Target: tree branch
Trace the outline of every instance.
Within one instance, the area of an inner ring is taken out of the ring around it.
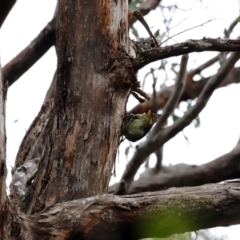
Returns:
[[[147,15],[150,11],[154,10],[158,6],[161,1],[162,0],[147,0],[143,2],[142,2],[138,10],[141,14],[143,16]],[[135,18],[131,18],[130,25],[131,27],[136,21],[136,19]]]
[[[206,85],[199,96],[197,101],[195,105],[186,112],[183,117],[174,122],[174,124],[166,128],[157,134],[154,138],[148,139],[139,147],[128,164],[124,172],[119,185],[116,191],[116,194],[126,194],[128,191],[135,175],[139,167],[151,153],[155,151],[165,143],[173,137],[180,131],[190,124],[192,120],[198,116],[198,115],[206,105],[213,92],[216,88],[223,80],[239,58],[240,56],[240,52],[233,53],[229,58],[222,66],[219,70],[217,74],[212,77]]]
[[[187,69],[188,55],[183,55],[182,58],[178,75],[175,86],[170,98],[169,99],[163,110],[163,112],[160,118],[158,119],[156,124],[154,128],[151,132],[150,138],[152,137],[162,129],[168,118],[174,110],[175,107],[177,103],[178,103],[183,91],[185,83],[186,69]]]
[[[196,118],[206,105],[212,94],[217,87],[224,79],[235,64],[239,59],[240,57],[240,52],[235,52],[237,53],[232,53],[228,60],[227,60],[219,70],[217,74],[212,77],[206,85],[199,96],[195,105],[186,112],[183,117],[179,119],[171,126],[165,129],[165,133],[160,133],[155,137],[154,142],[157,143],[161,142],[164,135],[169,134],[166,138],[167,140],[163,142],[165,142],[172,138],[174,136],[180,131],[188,125],[189,125],[194,118]]]
[[[180,101],[184,98],[184,100],[190,98],[190,100],[192,95],[196,96],[199,94],[202,89],[200,88],[205,86],[206,81],[205,80],[200,80],[196,82],[193,81],[193,77],[197,74],[199,74],[205,69],[217,62],[221,57],[220,56],[223,52],[216,56],[194,69],[188,72],[186,78],[186,83],[183,94],[182,95]],[[150,101],[146,101],[142,104],[139,104],[133,108],[130,112],[134,114],[140,113],[144,113],[150,109],[155,112],[163,107],[162,104],[166,105],[165,104],[168,100],[169,93],[173,91],[173,86],[170,86],[165,88],[153,96],[152,97]],[[240,82],[235,80],[237,80],[240,73],[236,75],[237,74],[233,74],[234,70],[231,70],[226,79],[230,79],[228,80],[224,80],[221,85],[220,87],[224,86],[228,83],[235,82]],[[237,24],[238,22],[238,18],[236,18],[230,25],[228,29],[224,31],[225,37],[228,39],[232,31]],[[151,48],[151,43],[150,46],[148,42],[145,38],[146,45],[142,44],[141,48],[139,48],[140,51],[142,47],[145,51],[147,48]],[[225,56],[229,53],[225,52]],[[157,95],[158,97],[158,102],[156,99]],[[199,89],[196,94],[196,90]]]
[[[198,187],[171,188],[160,192],[146,193],[128,196],[124,196],[102,195],[84,199],[71,201],[57,204],[49,209],[39,214],[33,215],[26,215],[22,214],[16,217],[28,231],[21,231],[21,237],[24,239],[39,239],[43,237],[54,239],[84,239],[89,240],[93,239],[98,240],[118,239],[131,240],[149,237],[165,237],[175,233],[179,233],[218,226],[226,226],[240,223],[240,182],[232,182],[221,184],[211,184]]]
[[[141,174],[137,180],[133,182],[129,191],[130,194],[151,191],[159,191],[159,190],[171,187],[193,186],[197,186],[209,183],[215,183],[219,182],[238,178],[240,175],[239,163],[240,153],[240,144],[238,144],[233,150],[228,153],[221,156],[205,164],[199,165],[178,164],[166,167],[162,167],[160,171],[156,171],[156,168],[147,169]],[[109,188],[109,192],[114,192],[118,184],[114,184]]]
[[[229,28],[224,30],[224,32],[225,38],[229,38],[231,33],[233,30],[237,25],[239,21],[240,16],[239,16],[230,24]]]
[[[200,40],[189,40],[185,42],[164,47],[147,49],[148,50],[142,50],[144,45],[149,46],[143,42],[146,40],[141,40],[133,43],[135,43],[139,51],[139,56],[133,60],[133,66],[135,70],[138,70],[150,63],[162,59],[180,55],[187,54],[192,52],[213,51],[240,51],[240,40],[215,39],[209,39],[204,38]]]
[[[199,96],[200,93],[205,86],[211,78],[213,76],[206,78],[204,78],[198,81],[192,81],[192,72],[190,71],[187,76],[186,79],[190,79],[185,86],[182,96],[180,98],[179,102],[181,101],[185,101],[189,99],[194,99]],[[174,85],[163,88],[160,91],[156,93],[157,97],[156,103],[157,103],[155,110],[162,109],[165,105],[174,90]],[[238,68],[233,68],[225,78],[224,81],[216,88],[224,87],[230,84],[235,83],[239,83],[240,81],[240,67],[236,67]],[[153,110],[154,108],[152,99],[148,101],[145,101],[144,103],[136,105],[133,109],[130,110],[130,113],[136,114],[140,113],[144,113],[150,109]],[[199,68],[194,69],[193,72],[198,72],[198,71],[200,67],[206,64],[202,64]],[[217,56],[213,59],[214,61],[216,57],[216,62],[218,58],[218,56]]]
[[[193,70],[188,73],[190,80],[194,79],[193,78],[196,74],[200,74],[203,70],[211,66],[219,60],[219,55],[216,56],[211,59],[210,59],[206,62],[202,64]]]
[[[16,0],[1,0],[0,3],[0,27],[1,29],[2,25],[4,22],[9,13],[16,2]]]
[[[55,18],[53,18],[39,34],[31,43],[14,58],[8,63],[3,67],[2,72],[4,80],[8,82],[8,86],[10,86],[20,77],[32,66],[50,49],[50,47],[54,45],[55,41]]]

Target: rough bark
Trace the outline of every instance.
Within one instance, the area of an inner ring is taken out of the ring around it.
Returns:
[[[210,184],[197,187],[171,188],[163,191],[151,193],[144,193],[128,196],[124,196],[120,197],[107,194],[58,204],[41,213],[29,216],[22,214],[16,217],[23,227],[21,233],[21,237],[28,240],[49,239],[56,239],[60,240],[65,239],[106,240],[110,239],[123,240],[132,240],[150,237],[164,237],[172,234],[219,226],[227,226],[240,223],[240,182],[233,182],[222,184]]]
[[[41,156],[41,160],[34,181],[30,187],[33,194],[27,193],[24,200],[25,212],[30,213],[39,211],[55,203],[101,194],[107,191],[112,169],[114,162],[121,132],[121,127],[125,112],[125,105],[132,86],[136,81],[135,73],[132,68],[130,59],[127,54],[128,50],[128,30],[126,9],[126,1],[113,2],[109,1],[94,1],[86,5],[82,2],[70,1],[60,1],[57,23],[56,45],[58,58],[57,85],[57,93],[55,97],[55,103],[47,125],[50,131],[45,141],[47,145]]]
[[[6,141],[5,120],[5,114],[6,94],[6,88],[3,82],[2,78],[1,65],[1,61],[0,64],[0,239],[4,239],[6,235],[7,217],[8,213],[6,207],[7,203],[6,188],[6,177],[7,173],[6,166]]]
[[[166,58],[183,55],[183,54],[187,54],[193,52],[214,51],[218,51],[222,52],[227,51],[240,51],[240,40],[231,40],[218,38],[218,39],[204,38],[200,40],[195,40],[191,39],[184,42],[164,47],[150,49],[152,42],[148,40],[146,41],[141,40],[141,41],[135,43],[138,47],[139,56],[133,61],[134,70],[138,70],[150,63],[154,61],[160,60]]]

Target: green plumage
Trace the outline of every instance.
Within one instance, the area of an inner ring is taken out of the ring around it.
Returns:
[[[153,125],[156,121],[159,116],[160,115],[153,114],[150,109],[147,114],[138,114],[134,115],[132,119],[127,123],[123,131],[123,135],[130,141],[134,142],[139,140],[145,136],[149,131],[152,127]]]

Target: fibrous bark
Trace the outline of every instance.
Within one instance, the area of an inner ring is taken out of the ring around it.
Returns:
[[[135,59],[134,59],[133,63],[134,69],[138,70],[150,63],[154,61],[160,60],[166,58],[183,55],[183,54],[187,54],[192,52],[215,51],[240,51],[240,40],[233,40],[223,39],[219,38],[219,39],[204,38],[200,40],[195,40],[191,39],[184,42],[164,47],[149,49],[151,48],[148,47],[152,45],[151,41],[145,41],[141,40],[141,41],[135,43],[138,47],[139,56]]]
[[[0,239],[4,239],[7,235],[7,228],[6,230],[7,225],[7,221],[9,213],[7,211],[7,206],[6,185],[6,177],[7,173],[6,164],[6,140],[5,119],[5,114],[6,94],[6,87],[3,81],[2,76],[1,65],[1,61],[0,63]]]
[[[98,196],[61,203],[51,207],[45,211],[36,215],[28,216],[21,214],[18,216],[23,227],[21,234],[22,238],[30,240],[47,239],[64,239],[73,240],[78,239],[93,240],[108,240],[112,239],[121,240],[132,240],[150,237],[164,237],[175,233],[179,233],[218,226],[227,226],[240,223],[240,182],[232,182],[234,183],[216,184],[210,184],[197,187],[171,188],[163,191],[151,193],[144,193],[128,196],[115,196],[106,194]]]
[[[57,93],[54,100],[54,106],[52,110],[46,127],[49,131],[45,139],[44,152],[40,153],[41,158],[36,176],[29,187],[30,191],[23,200],[24,204],[24,211],[28,213],[37,212],[48,206],[60,202],[101,194],[107,191],[119,141],[123,119],[125,115],[125,107],[128,96],[136,80],[135,72],[132,68],[131,59],[127,54],[129,50],[128,41],[128,27],[126,9],[126,1],[113,2],[109,0],[104,2],[93,2],[86,5],[82,2],[70,1],[59,1],[59,9],[57,23],[56,46],[58,58],[57,83]],[[25,159],[17,161],[24,163]],[[24,152],[23,156],[27,156]]]

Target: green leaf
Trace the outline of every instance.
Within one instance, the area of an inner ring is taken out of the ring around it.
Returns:
[[[158,29],[154,34],[155,37],[158,37],[160,34],[160,29]]]

